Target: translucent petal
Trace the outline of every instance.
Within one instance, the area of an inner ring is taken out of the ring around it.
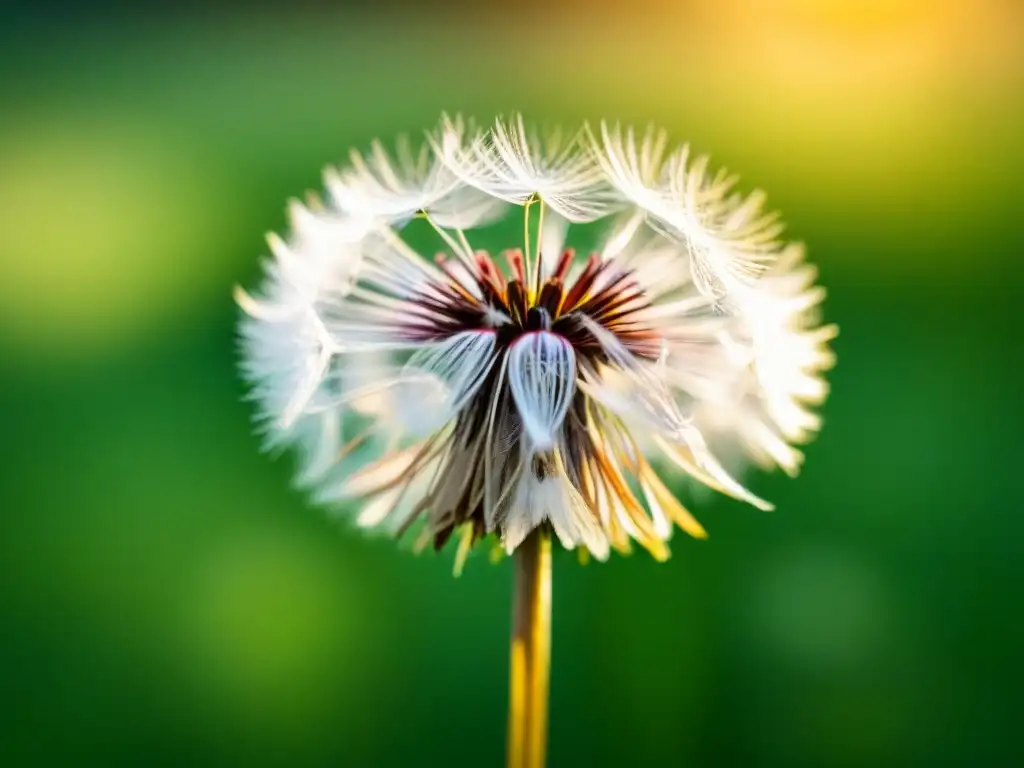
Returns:
[[[576,372],[576,357],[572,346],[565,338],[549,332],[533,332],[524,335],[510,347],[507,373],[509,386],[532,450],[541,451],[551,449],[557,442],[558,434],[575,392]]]

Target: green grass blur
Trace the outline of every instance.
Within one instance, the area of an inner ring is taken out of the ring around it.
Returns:
[[[534,37],[501,18],[474,28],[424,16],[357,20],[297,15],[50,29],[6,33],[0,146],[0,765],[500,766],[503,759],[510,569],[475,555],[460,580],[451,578],[452,554],[418,556],[328,517],[290,489],[290,458],[260,455],[235,367],[233,283],[253,284],[264,231],[283,227],[285,199],[319,187],[320,167],[373,138],[430,126],[442,109],[488,117],[515,108],[549,121],[602,116],[663,124],[768,192],[796,237],[805,240],[829,290],[827,317],[842,327],[824,430],[797,481],[770,474],[752,481],[779,509],[768,515],[710,495],[694,505],[711,540],[677,539],[665,566],[641,554],[581,568],[569,554],[556,558],[551,765],[817,766],[1020,765],[1019,708],[1024,681],[1020,611],[1024,578],[1020,421],[1022,234],[1020,215],[1024,74],[1010,47],[911,53],[914,69],[856,67],[874,56],[876,41],[841,37],[838,22],[776,40],[775,50],[804,52],[791,60],[740,50],[665,46],[614,47],[613,22],[538,24]]]

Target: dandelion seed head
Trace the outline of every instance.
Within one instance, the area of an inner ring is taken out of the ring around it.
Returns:
[[[252,294],[240,289],[242,364],[268,448],[296,447],[300,457],[298,480],[321,503],[355,505],[357,525],[400,533],[416,527],[422,542],[441,547],[458,530],[463,542],[494,535],[510,553],[537,527],[549,529],[566,548],[583,548],[599,560],[636,542],[663,560],[674,525],[699,538],[707,533],[666,485],[665,472],[682,472],[716,490],[765,509],[771,506],[742,485],[730,470],[736,456],[795,475],[803,458],[798,448],[821,428],[815,409],[828,395],[822,373],[835,362],[828,344],[837,331],[819,320],[823,292],[799,245],[783,243],[778,216],[765,212],[764,194],[738,195],[735,177],[669,144],[666,133],[607,124],[570,133],[536,130],[515,114],[485,130],[448,116],[418,144],[401,138],[391,150],[379,143],[324,172],[325,197],[290,205],[290,235],[271,238],[262,287]],[[523,237],[496,254],[473,246],[477,232],[518,211],[523,218]],[[607,235],[595,252],[578,254],[565,246],[574,228],[607,219]],[[422,253],[405,239],[404,230],[414,218],[427,221],[437,247]]]

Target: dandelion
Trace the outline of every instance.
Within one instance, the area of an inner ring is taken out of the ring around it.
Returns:
[[[637,544],[664,561],[674,526],[698,538],[706,532],[665,483],[665,472],[681,471],[705,485],[762,509],[771,509],[730,471],[739,457],[795,475],[803,459],[798,447],[821,428],[813,409],[828,393],[821,374],[835,362],[828,345],[837,330],[818,319],[823,292],[799,245],[784,242],[777,215],[763,211],[764,195],[735,193],[736,178],[670,143],[662,131],[637,132],[607,123],[572,134],[535,131],[518,115],[483,130],[447,116],[418,146],[402,139],[391,154],[378,142],[366,156],[354,152],[347,167],[325,172],[326,197],[292,205],[289,239],[272,236],[263,287],[255,297],[241,290],[243,363],[268,449],[296,447],[301,458],[297,482],[322,502],[357,509],[357,525],[400,535],[415,528],[420,547],[458,540],[457,570],[474,544],[489,538],[516,559],[508,765],[541,766],[545,753],[552,542],[598,560]],[[498,254],[473,247],[478,233],[520,209],[524,234]],[[578,256],[565,242],[570,230],[580,226],[603,227],[598,249]],[[417,220],[436,238],[436,247],[426,252],[411,246],[406,230]]]

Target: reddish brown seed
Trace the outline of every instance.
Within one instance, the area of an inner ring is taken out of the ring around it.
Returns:
[[[599,257],[597,253],[591,253],[583,271],[575,283],[569,290],[563,302],[564,306],[568,311],[575,308],[583,299],[592,286],[602,267]]]
[[[524,258],[524,254],[520,248],[506,250],[504,254],[515,279],[525,283],[526,281]]]
[[[564,283],[571,265],[572,261],[575,256],[575,249],[568,248],[562,252],[551,279],[556,279]]]

